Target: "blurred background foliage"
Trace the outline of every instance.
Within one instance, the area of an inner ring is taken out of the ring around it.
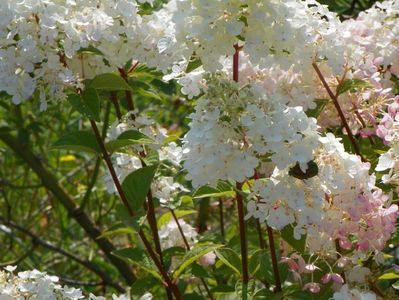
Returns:
[[[93,228],[98,228],[102,233],[116,224],[115,207],[118,200],[116,196],[108,194],[102,181],[105,172],[105,167],[100,159],[88,154],[71,151],[52,150],[51,146],[63,135],[76,130],[89,129],[90,124],[66,102],[52,105],[44,112],[40,112],[38,102],[32,98],[21,105],[15,106],[6,94],[0,94],[0,130],[13,138],[14,150],[4,140],[0,140],[0,267],[10,264],[17,264],[21,270],[37,268],[60,277],[63,283],[77,286],[96,293],[113,292],[121,286],[126,286],[122,278],[129,282],[129,275],[121,276],[121,270],[100,249],[96,239],[89,235],[77,221],[84,213],[88,218]],[[192,109],[191,103],[179,96],[179,87],[173,83],[162,82],[158,73],[140,66],[129,80],[134,92],[134,101],[138,111],[145,111],[168,130],[170,134],[182,136],[187,129],[187,115]],[[353,16],[370,7],[375,1],[357,0],[344,0],[334,1],[320,0],[344,19]],[[198,212],[196,226],[199,231],[205,231],[219,215],[218,203],[212,199],[194,201],[195,208]],[[44,167],[58,186],[67,196],[72,206],[68,210],[60,199],[50,188],[50,184],[43,181],[43,175],[33,170],[32,166],[35,162]],[[103,130],[116,120],[109,94],[103,93],[102,98],[102,125]],[[226,223],[225,239],[229,241],[231,248],[238,248],[238,237],[236,233],[236,223]],[[111,240],[114,247],[119,248],[136,242],[131,236],[119,235]],[[162,1],[157,0],[153,8],[147,4],[141,6],[141,10],[144,15],[161,6]],[[127,112],[125,95],[121,93],[117,95],[124,112]],[[234,209],[232,201],[224,203],[225,214]],[[94,270],[99,269],[107,275],[108,285]],[[249,231],[249,239],[258,239],[256,230]],[[399,240],[398,233],[391,243],[397,244]],[[206,238],[218,240],[221,236],[210,236]],[[17,152],[23,153],[28,157],[22,158]],[[152,291],[156,300],[156,291]],[[81,260],[71,259],[72,256]]]

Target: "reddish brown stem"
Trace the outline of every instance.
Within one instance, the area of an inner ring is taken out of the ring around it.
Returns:
[[[367,128],[366,124],[364,120],[361,115],[356,108],[354,108],[355,110],[355,114],[362,125],[363,128]],[[368,138],[370,142],[371,145],[374,145],[375,144],[373,139],[370,135]]]
[[[233,80],[236,82],[238,82],[239,76],[239,52],[241,48],[236,43],[234,46],[235,52],[233,58]]]
[[[118,119],[120,120],[122,118],[122,114],[120,108],[117,96],[117,93],[115,92],[111,92],[111,102],[113,103],[116,113]]]
[[[281,285],[281,281],[279,272],[275,245],[273,235],[273,231],[271,227],[267,225],[267,229],[269,244],[269,246],[271,254],[272,264],[275,282],[276,286],[275,291],[277,293],[281,291],[282,291]]]
[[[190,250],[190,246],[187,240],[180,224],[180,222],[179,222],[174,210],[172,209],[170,209],[172,215],[174,220],[176,223],[178,227],[178,229],[183,239],[185,246],[187,250]]]
[[[248,263],[247,250],[246,237],[246,233],[244,217],[244,209],[243,200],[241,194],[240,195],[242,185],[238,182],[236,185],[237,190],[236,197],[238,213],[239,223],[240,238],[241,260],[242,264],[243,284],[247,284],[249,282]],[[242,49],[236,43],[234,46],[235,52],[233,58],[233,80],[238,83],[239,77],[239,51]]]
[[[127,91],[125,92],[126,96],[128,109],[129,111],[133,111],[134,110],[134,106],[132,93],[131,91]],[[126,72],[123,68],[119,68],[118,70],[119,70],[121,76],[125,81],[128,85],[129,84],[128,80],[128,76]]]
[[[170,209],[172,216],[178,227],[178,229],[183,239],[185,246],[188,251],[190,251],[190,246],[186,238],[179,221],[173,209]],[[214,299],[211,292],[203,278],[200,278],[200,279],[206,290],[208,295],[212,300]]]
[[[316,63],[313,63],[312,65],[316,72],[325,89],[332,100],[335,107],[339,115],[344,127],[345,128],[348,135],[350,141],[356,154],[360,156],[362,158],[363,162],[364,160],[361,155],[359,146],[358,145],[355,139],[351,129],[346,119],[344,114],[338,101],[338,96],[335,95],[330,88],[321,72]]]
[[[118,193],[123,203],[131,216],[134,216],[135,214],[129,203],[129,202],[124,192],[117,176],[114,168],[109,154],[102,139],[95,121],[94,120],[90,120],[91,125],[104,159],[106,163]],[[176,299],[180,300],[182,298],[176,284],[173,282],[167,273],[155,252],[153,250],[151,245],[147,239],[142,229],[140,229],[138,233],[149,255],[155,264],[161,274],[167,285],[172,291]]]
[[[154,241],[155,247],[156,250],[159,255],[162,265],[164,265],[163,261],[162,248],[161,248],[157,225],[156,220],[155,209],[154,207],[152,194],[151,190],[150,190],[147,195],[147,219],[149,224],[151,228],[152,233],[154,237]]]
[[[246,236],[246,231],[244,217],[244,209],[243,200],[241,194],[240,195],[242,185],[238,182],[236,185],[237,190],[236,195],[237,208],[238,212],[239,224],[240,242],[241,256],[242,267],[243,281],[244,284],[247,284],[249,280],[248,263],[247,251]]]

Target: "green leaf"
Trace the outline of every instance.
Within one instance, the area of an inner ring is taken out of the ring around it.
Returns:
[[[158,229],[159,229],[173,219],[173,216],[171,212],[166,212],[158,219],[157,224]],[[175,210],[176,217],[179,218],[196,213],[196,211],[194,210]]]
[[[141,159],[144,161],[145,165],[152,165],[159,164],[159,152],[156,150],[149,148],[145,149],[147,150],[146,156]]]
[[[399,290],[399,281],[396,281],[396,282],[392,284],[392,287],[395,289]]]
[[[132,228],[128,227],[120,227],[122,228],[112,229],[114,230],[109,230],[105,232],[101,235],[95,239],[100,239],[104,238],[121,234],[128,234],[130,235],[135,233],[135,232]]]
[[[315,100],[316,104],[316,108],[312,109],[310,109],[305,112],[308,117],[311,117],[318,118],[318,117],[324,109],[330,100],[326,99],[317,99]]]
[[[160,283],[160,282],[153,277],[143,277],[141,278],[137,278],[135,282],[132,284],[130,292],[132,296],[136,296],[140,297],[148,291],[153,287]]]
[[[214,244],[208,245],[210,244],[205,244],[199,245],[197,244],[189,251],[186,254],[182,259],[181,264],[174,272],[173,275],[173,279],[177,279],[184,270],[204,255],[217,249],[221,247],[223,247],[223,245]]]
[[[357,79],[347,79],[339,85],[337,90],[337,94],[340,95],[350,90],[351,91],[355,91],[359,89],[364,88],[370,87],[370,84],[367,82],[363,80]]]
[[[185,72],[188,73],[198,68],[202,65],[202,62],[200,58],[191,58],[189,64],[188,64]]]
[[[122,184],[122,188],[130,204],[132,209],[135,210],[141,208],[146,198],[147,194],[150,189],[152,181],[157,169],[157,164],[152,166],[147,166],[137,170],[129,174],[125,179]]]
[[[168,248],[162,251],[165,265],[165,266],[168,270],[172,262],[173,257],[177,257],[180,262],[180,258],[184,256],[186,253],[186,248],[175,246],[174,247]]]
[[[100,101],[97,93],[95,89],[90,88],[86,90],[81,95],[74,93],[68,95],[68,101],[74,109],[90,119],[95,119],[98,123],[100,120]]]
[[[296,240],[294,237],[294,229],[292,226],[288,225],[289,226],[285,226],[283,230],[281,230],[281,235],[284,240],[289,244],[297,251],[302,254],[304,253],[305,249],[306,235],[302,235],[300,240]]]
[[[189,273],[196,277],[201,278],[205,278],[209,277],[209,275],[206,269],[202,266],[196,263],[193,263],[191,267],[191,272]]]
[[[156,266],[151,259],[147,256],[146,252],[142,249],[136,248],[123,248],[125,249],[116,250],[112,252],[112,254],[119,257],[128,259],[130,262],[138,266],[152,275],[160,280],[162,280],[162,278],[158,272]]]
[[[89,85],[89,88],[92,88],[97,90],[116,91],[130,91],[132,90],[129,84],[119,75],[112,73],[105,73],[107,74],[102,74],[97,76],[93,79]]]
[[[134,90],[137,91],[135,92],[142,96],[147,98],[151,98],[159,100],[162,100],[160,96],[155,92],[151,90],[146,90],[142,88],[138,88]]]
[[[377,279],[379,280],[388,280],[399,279],[399,274],[397,273],[391,272],[387,272],[389,273],[386,273],[382,275]]]
[[[56,142],[55,142],[51,148],[56,149],[70,150],[74,150],[80,152],[85,152],[98,154],[102,153],[100,149],[95,136],[91,132],[85,131],[78,131],[69,133],[62,137]]]
[[[125,225],[136,230],[136,231],[140,230],[140,229],[146,218],[146,213],[141,206],[139,209],[135,210],[135,215],[131,216],[127,208],[123,205],[119,203],[118,203],[115,208],[117,216],[118,216],[119,220],[123,222]]]
[[[230,187],[223,186],[221,185],[216,186],[218,187],[205,186],[201,187],[194,192],[193,197],[194,199],[198,199],[212,197],[216,198],[219,197],[235,197],[236,194],[234,190],[230,189]]]
[[[239,256],[233,249],[227,248],[223,248],[215,251],[216,255],[224,264],[230,268],[236,273],[240,275],[241,273],[241,260]]]
[[[99,55],[103,55],[103,53],[98,49],[90,45],[91,46],[89,46],[85,48],[81,48],[76,52],[79,53],[88,54]]]
[[[260,267],[261,256],[262,256],[265,251],[266,250],[258,250],[255,252],[249,257],[248,268],[250,274],[254,275],[259,271]]]
[[[129,130],[122,133],[118,136],[116,140],[109,141],[106,145],[107,150],[111,153],[115,152],[121,148],[131,145],[139,145],[152,144],[156,144],[156,142],[144,134],[136,130]]]
[[[11,132],[12,130],[11,128],[6,126],[2,126],[1,128],[0,126],[0,135],[3,134],[7,134]]]
[[[220,294],[231,293],[235,291],[234,287],[229,285],[223,284],[219,284],[218,286],[212,287],[211,292],[215,294]]]

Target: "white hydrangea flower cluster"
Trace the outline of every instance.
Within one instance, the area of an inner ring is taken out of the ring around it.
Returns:
[[[63,286],[58,283],[60,279],[56,276],[51,276],[44,272],[41,272],[35,269],[21,272],[13,274],[17,267],[15,266],[8,266],[4,268],[4,271],[0,269],[0,299],[4,300],[25,299],[51,299],[74,300],[84,299],[103,300],[107,298],[100,296],[96,296],[91,294],[87,297],[84,296],[81,290],[73,287]],[[112,295],[112,300],[123,300],[130,298],[126,295],[119,295],[121,296]],[[148,298],[149,293],[147,293],[147,298],[140,297],[140,299],[145,300],[151,299],[153,297]]]
[[[396,216],[398,212],[398,205],[389,205],[389,199],[379,188],[375,187],[375,176],[367,174],[370,168],[369,163],[363,163],[358,156],[346,153],[343,145],[329,132],[326,137],[320,137],[320,144],[314,159],[319,171],[310,178],[300,179],[289,175],[289,169],[280,170],[276,168],[270,180],[257,179],[251,188],[256,198],[248,204],[248,217],[254,216],[262,221],[266,220],[269,225],[280,230],[289,224],[294,225],[294,237],[300,239],[302,234],[307,234],[307,246],[310,252],[329,251],[335,252],[335,240],[338,240],[340,247],[344,249],[352,249],[360,252],[382,250],[389,237],[395,229]]]
[[[176,38],[181,44],[187,47],[201,59],[205,70],[213,72],[219,70],[223,67],[219,58],[233,55],[234,51],[233,45],[244,39],[245,48],[251,57],[251,61],[264,67],[276,63],[288,68],[292,65],[304,63],[308,65],[317,58],[326,57],[334,61],[331,65],[341,67],[344,63],[345,56],[343,39],[339,35],[339,28],[340,22],[336,15],[330,11],[324,6],[313,0],[301,1],[294,0],[286,1],[252,1],[228,1],[224,0],[210,1],[179,1],[170,2],[169,8],[173,14],[173,20],[176,25]],[[298,41],[301,41],[301,47],[297,47]]]
[[[207,184],[215,184],[217,180],[231,179],[240,182],[251,177],[262,159],[270,154],[272,162],[282,169],[294,165],[299,162],[304,169],[308,161],[313,160],[313,150],[317,147],[318,133],[315,119],[307,117],[300,106],[290,107],[286,105],[283,97],[278,94],[267,95],[260,85],[246,85],[242,87],[230,80],[221,73],[206,79],[206,94],[197,101],[195,112],[190,115],[191,120],[190,129],[183,139],[184,167],[188,173],[187,177],[195,187]]]
[[[0,17],[1,21],[0,38],[0,90],[12,96],[13,103],[18,104],[32,97],[37,90],[41,103],[41,110],[46,109],[48,99],[66,99],[65,86],[79,87],[81,81],[103,73],[118,71],[132,59],[144,61],[149,65],[166,70],[176,59],[171,57],[179,53],[178,48],[166,51],[158,51],[164,37],[168,36],[173,39],[174,26],[171,22],[171,15],[164,10],[155,15],[141,17],[138,13],[138,3],[134,0],[109,0],[105,1],[67,0],[52,1],[45,0],[41,1],[3,1],[0,5]]]
[[[343,285],[342,285],[341,289],[333,294],[333,300],[377,300],[377,295],[374,293],[370,291],[362,291],[356,288],[350,289],[348,285],[347,284]]]
[[[171,220],[160,228],[158,232],[161,244],[162,249],[167,249],[173,247],[179,247],[186,248],[184,241],[177,224],[176,220]],[[190,246],[196,243],[198,234],[196,230],[190,224],[186,223],[184,219],[178,219],[179,224],[184,234],[186,239]]]
[[[354,51],[352,55],[358,64],[370,64],[371,61],[376,65],[380,65],[386,68],[389,66],[388,72],[399,76],[399,44],[396,39],[399,35],[399,23],[397,17],[399,10],[399,1],[385,1],[383,2],[378,2],[371,8],[366,11],[360,13],[356,19],[350,19],[342,23],[342,35],[345,39],[348,47],[352,47]]]
[[[169,162],[174,166],[179,168],[182,157],[182,148],[178,146],[175,142],[164,143],[167,136],[167,130],[156,124],[154,120],[143,115],[137,115],[137,112],[130,112],[123,117],[121,121],[116,121],[112,124],[107,133],[106,142],[113,141],[117,139],[121,134],[130,130],[139,131],[155,142],[152,144],[146,144],[147,148],[158,152],[160,161]],[[113,162],[114,168],[120,182],[122,182],[130,173],[143,167],[142,158],[139,154],[145,152],[143,145],[130,145],[112,154],[111,158]],[[173,178],[168,176],[158,176],[152,185],[152,191],[155,197],[159,198],[162,204],[166,204],[173,196],[179,192],[187,190],[182,185],[173,182]],[[117,191],[109,170],[103,179],[109,193],[116,193]]]
[[[184,191],[185,192],[190,192],[184,186],[174,181],[173,177],[167,176],[159,176],[159,177],[155,179],[152,183],[151,187],[152,195],[157,198],[159,199],[161,207],[162,206],[167,206],[171,199],[179,193]]]
[[[399,113],[399,96],[396,96],[392,103],[388,105],[387,111],[384,115],[379,124],[377,128],[377,135],[382,138],[385,144],[389,145],[389,149],[385,154],[380,155],[378,163],[375,169],[377,171],[388,171],[388,173],[383,175],[381,179],[383,183],[390,184],[394,184],[399,190]]]
[[[360,13],[356,19],[349,19],[341,23],[341,33],[349,53],[346,72],[346,79],[361,80],[367,85],[357,91],[349,91],[339,97],[342,110],[354,134],[360,133],[361,137],[368,137],[377,134],[380,138],[384,136],[381,126],[377,127],[379,114],[386,109],[387,105],[395,101],[392,93],[394,85],[391,79],[399,74],[398,60],[399,56],[399,44],[397,40],[399,33],[399,24],[397,16],[399,12],[399,1],[385,1],[376,3],[372,8]],[[334,127],[342,123],[332,104],[325,108],[319,118],[319,123],[323,128]],[[336,79],[330,81],[332,86],[336,86]]]
[[[4,273],[4,271],[0,271],[0,297],[3,299],[17,299],[20,297],[38,297],[42,299],[67,299],[76,300],[84,298],[81,290],[66,286],[64,287],[58,284],[59,278],[55,276],[50,276],[45,273],[35,270],[20,272],[16,275],[12,274],[16,267],[11,266],[7,266]]]
[[[161,246],[164,250],[172,247],[179,247],[186,248],[187,246],[175,220],[171,220],[160,228],[158,233],[160,238]],[[197,238],[198,234],[196,230],[189,224],[184,221],[184,219],[178,219],[179,224],[184,234],[186,240],[190,247],[192,247],[198,242]],[[198,259],[198,263],[206,267],[214,264],[216,260],[216,256],[214,252],[209,252],[204,255]],[[170,268],[175,269],[181,262],[179,258],[173,256],[172,264]]]

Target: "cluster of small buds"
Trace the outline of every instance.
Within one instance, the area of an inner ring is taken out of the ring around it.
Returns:
[[[367,279],[371,272],[369,268],[358,265],[356,265],[356,259],[350,259],[347,257],[343,256],[337,260],[334,264],[337,268],[335,272],[330,266],[330,272],[324,274],[319,281],[314,281],[315,271],[320,272],[321,269],[317,265],[319,258],[313,257],[313,263],[306,263],[303,257],[297,253],[293,253],[290,257],[283,257],[281,262],[286,264],[294,279],[301,282],[305,281],[305,277],[311,277],[311,281],[303,284],[303,289],[315,294],[319,293],[323,285],[329,284],[331,281],[333,284],[333,288],[335,292],[332,299],[342,300],[346,299],[359,300],[366,299],[375,300],[377,299],[377,295],[367,289]],[[349,287],[362,285],[361,289]],[[323,260],[323,264],[328,263],[327,260]],[[311,255],[309,259],[312,259]]]

